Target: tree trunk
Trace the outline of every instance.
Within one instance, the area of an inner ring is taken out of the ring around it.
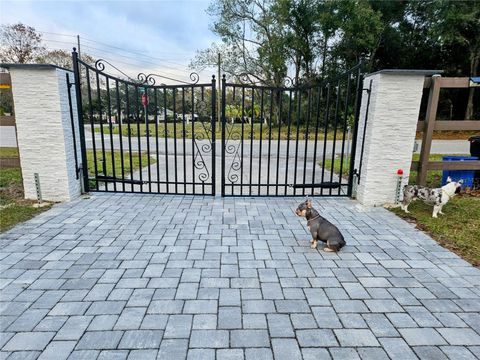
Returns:
[[[321,75],[321,79],[324,80],[325,78],[325,72],[324,74],[325,69],[326,57],[327,51],[327,47],[328,39],[329,38],[325,37],[323,46],[322,57],[322,62]]]
[[[473,115],[473,103],[475,90],[474,86],[469,89],[469,93],[468,100],[465,115],[465,120],[471,120]],[[470,76],[472,77],[477,76],[477,71],[479,64],[480,57],[476,55],[473,55],[472,58],[471,63]]]

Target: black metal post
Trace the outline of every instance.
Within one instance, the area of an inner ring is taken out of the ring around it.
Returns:
[[[76,137],[74,121],[72,105],[71,91],[70,91],[72,84],[70,81],[69,73],[66,73],[67,93],[68,94],[69,110],[71,125],[72,129],[73,145],[74,150],[75,168],[76,179],[78,180],[79,178],[78,156],[77,154]]]
[[[74,72],[75,90],[77,110],[77,114],[79,126],[80,144],[81,148],[82,164],[82,169],[84,186],[85,192],[89,191],[88,173],[87,158],[85,142],[85,134],[83,124],[83,113],[82,104],[80,75],[78,59],[78,54],[75,48],[73,48],[72,56],[73,68]]]
[[[355,168],[356,147],[358,130],[359,115],[360,111],[362,97],[363,87],[363,70],[364,64],[363,60],[361,60],[358,67],[357,84],[355,104],[355,115],[354,128],[352,140],[352,151],[350,161],[350,165],[348,181],[348,187],[347,194],[350,198],[352,196],[353,182],[353,175]]]

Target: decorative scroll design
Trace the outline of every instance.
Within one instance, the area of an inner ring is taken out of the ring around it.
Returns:
[[[237,173],[241,168],[241,157],[239,153],[240,141],[237,145],[233,144],[227,144],[230,140],[234,141],[238,141],[241,139],[241,134],[234,130],[234,124],[232,124],[230,128],[227,127],[227,137],[225,140],[225,152],[229,154],[233,154],[232,164],[231,162],[227,175],[227,179],[233,184],[239,181],[239,176]]]
[[[105,68],[105,64],[107,64],[116,70],[127,78],[131,81],[135,82],[137,82],[120,69],[106,60],[102,59],[98,59],[95,63],[94,65],[95,69],[101,72],[104,72]]]
[[[192,82],[188,82],[169,77],[157,74],[149,73],[151,74],[139,73],[137,76],[138,81],[142,84],[149,85],[153,86],[156,85],[156,79],[154,78],[158,78],[165,79],[188,85],[194,85],[198,83],[199,81],[199,77],[198,73],[194,72],[193,72],[189,74],[190,81]],[[165,84],[161,82],[160,86],[165,86]]]
[[[263,81],[252,81],[249,74],[245,73],[241,73],[237,75],[235,75],[235,76],[241,84],[247,84],[256,85],[264,83]],[[283,87],[292,87],[296,86],[296,84],[294,80],[290,77],[289,76],[285,76],[283,80],[281,81],[281,85],[283,85]]]
[[[291,77],[287,76],[286,75],[283,81],[284,88],[285,87],[291,87],[296,85],[294,81]]]
[[[142,85],[155,86],[156,84],[156,78],[160,78],[169,80],[187,85],[194,85],[198,83],[200,78],[198,73],[194,72],[190,73],[189,76],[191,82],[184,81],[169,77],[157,74],[149,73],[151,74],[146,74],[142,72],[137,75],[137,79],[134,79],[128,75],[120,69],[108,61],[104,59],[98,59],[94,65],[95,69],[100,72],[105,72],[106,64],[114,69],[124,76],[132,82]],[[160,86],[165,86],[166,84],[160,82]]]
[[[198,179],[202,182],[206,182],[211,176],[207,165],[204,159],[204,155],[212,152],[213,145],[212,142],[212,125],[210,120],[210,126],[206,126],[204,121],[195,121],[196,124],[201,123],[204,132],[195,132],[194,141],[195,148],[196,150],[194,156],[193,162],[196,169],[201,170],[198,174]],[[205,140],[209,142],[198,145],[201,142]]]

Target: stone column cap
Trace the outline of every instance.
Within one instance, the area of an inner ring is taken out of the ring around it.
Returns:
[[[47,64],[25,63],[0,63],[0,67],[3,68],[9,69],[13,68],[28,69],[58,69],[70,72],[74,72],[72,70],[65,68],[52,64]]]
[[[366,77],[371,76],[378,74],[400,75],[410,75],[427,76],[431,76],[444,73],[444,71],[442,70],[431,70],[411,69],[384,69],[371,73],[367,74]]]

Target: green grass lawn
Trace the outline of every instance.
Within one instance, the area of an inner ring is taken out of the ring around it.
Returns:
[[[476,266],[480,266],[480,198],[465,194],[453,198],[443,209],[444,215],[439,215],[439,219],[432,218],[432,207],[420,201],[413,202],[409,207],[410,214],[407,214],[399,208],[390,209],[397,215],[408,220],[416,223],[419,228],[428,233],[443,246],[453,251],[466,260]],[[442,171],[429,171],[427,174],[427,186],[432,187],[441,187]],[[433,154],[429,156],[431,161],[441,161],[444,154]],[[409,184],[415,184],[417,172],[412,170],[409,179]],[[338,174],[340,171],[340,159],[336,158],[334,164],[334,171]],[[344,168],[342,172],[343,177],[348,177],[348,165],[346,169],[344,160]],[[328,158],[325,162],[326,169],[330,169],[332,160]],[[413,160],[419,160],[419,154],[414,154]]]
[[[256,123],[253,127],[253,138],[258,141],[261,137],[264,141],[269,138],[269,128],[267,124],[262,124],[262,132],[260,132],[260,124]],[[173,123],[167,123],[167,137],[172,138],[183,138],[183,127],[182,122],[178,122],[175,131]],[[209,123],[205,123],[205,128],[200,122],[196,122],[194,127],[195,137],[206,138],[211,137]],[[231,132],[240,138],[242,132],[242,128],[241,124],[236,123],[234,124],[228,124],[226,128],[226,135],[228,139]],[[251,125],[245,122],[243,131],[244,139],[250,139],[251,133]],[[280,129],[280,139],[285,141],[288,137],[288,129],[287,125],[283,125]],[[192,139],[192,124],[185,124],[185,134],[187,139]],[[165,124],[158,124],[158,131],[159,137],[165,137]],[[131,136],[137,136],[138,132],[137,124],[131,123],[130,128]],[[278,140],[278,127],[272,127],[271,134],[272,140]],[[296,127],[291,126],[290,133],[290,140],[296,140]],[[309,140],[315,140],[315,128],[309,127]],[[156,135],[155,124],[149,124],[150,136],[154,137]],[[146,136],[146,124],[140,124],[140,136]],[[221,127],[217,122],[216,127],[216,138],[221,139]],[[122,124],[122,134],[128,137],[128,124]],[[299,127],[299,139],[304,140],[305,127]],[[112,134],[119,134],[119,126],[115,124],[112,128]],[[343,139],[343,132],[339,129],[337,132],[337,140]],[[103,125],[104,134],[109,134],[110,132],[108,125]],[[334,135],[333,131],[327,133],[327,139],[333,140]],[[319,129],[318,140],[323,140],[323,133]],[[100,127],[95,127],[95,132],[101,132]]]
[[[18,149],[19,148],[13,147],[0,147],[0,157],[17,157],[19,156]]]
[[[5,168],[0,170],[0,232],[4,232],[17,224],[28,220],[51,207],[51,205],[39,208],[33,206],[37,201],[25,200],[23,190],[22,176],[20,168]],[[105,158],[106,176],[113,176],[113,170],[111,152],[105,151]],[[13,157],[18,156],[18,148],[0,148],[0,157]],[[92,150],[87,150],[87,156],[88,166],[90,174],[94,175],[94,155]],[[114,162],[118,177],[119,176],[121,167],[121,159],[120,152],[114,152]],[[132,153],[132,169],[137,170],[140,166],[140,156],[136,153]],[[130,165],[128,152],[123,154],[125,174],[128,174],[130,170]],[[148,157],[146,153],[142,153],[142,166],[147,166]],[[97,164],[101,164],[102,155],[101,151],[97,151]],[[150,157],[151,164],[155,163],[155,158]],[[103,170],[99,169],[100,173]]]
[[[103,157],[102,152],[97,150],[96,152],[97,160],[97,170],[99,174],[101,173],[106,176],[113,176],[113,163],[115,166],[115,174],[117,177],[121,177],[121,164],[122,159],[120,151],[114,151],[113,156],[113,162],[112,159],[112,151],[105,151],[105,173],[103,173]],[[87,163],[90,176],[94,177],[95,171],[94,153],[93,150],[87,150]],[[140,168],[140,156],[138,155],[138,151],[132,151],[132,167],[134,171]],[[130,162],[129,153],[124,151],[123,157],[124,172],[126,176],[130,171]],[[148,156],[146,152],[144,152],[141,157],[142,167],[148,166]],[[156,159],[150,156],[150,164],[155,164]]]
[[[347,163],[347,158],[345,155],[343,161],[342,173],[342,177],[344,178],[348,178],[349,172],[349,163]],[[341,158],[337,157],[333,163],[334,172],[337,174],[341,173],[340,172],[341,162]],[[325,159],[324,166],[326,170],[327,170],[331,169],[332,163],[332,159]],[[319,165],[322,165],[322,162],[319,162]]]
[[[23,200],[23,186],[20,168],[2,168],[0,171],[0,232],[4,232],[17,224],[28,220],[40,213],[51,207],[47,206],[39,208],[34,207],[35,201],[27,200]],[[0,154],[4,154],[3,148],[0,148]]]
[[[407,214],[399,208],[391,209],[394,213],[403,218],[407,219],[416,223],[418,227],[430,234],[444,247],[453,251],[466,260],[476,266],[480,266],[480,198],[467,195],[463,195],[452,198],[443,209],[444,215],[439,215],[439,219],[432,218],[432,207],[420,201],[413,202],[409,207],[410,214]]]
[[[442,170],[437,170],[433,171],[427,171],[427,180],[426,182],[428,187],[440,187],[442,178]],[[342,176],[346,179],[348,177],[349,169],[348,163],[346,167],[346,157],[344,157],[343,167],[342,172]],[[448,156],[443,154],[430,154],[430,161],[441,161],[443,156]],[[415,184],[416,180],[417,172],[415,171],[411,171],[409,177],[409,184]],[[336,158],[334,162],[334,172],[338,174],[340,171],[340,158]],[[325,169],[331,169],[332,160],[327,158],[325,161]],[[413,154],[413,161],[419,161],[419,154]],[[465,156],[470,156],[468,155],[462,155]],[[319,164],[321,165],[321,161]]]

